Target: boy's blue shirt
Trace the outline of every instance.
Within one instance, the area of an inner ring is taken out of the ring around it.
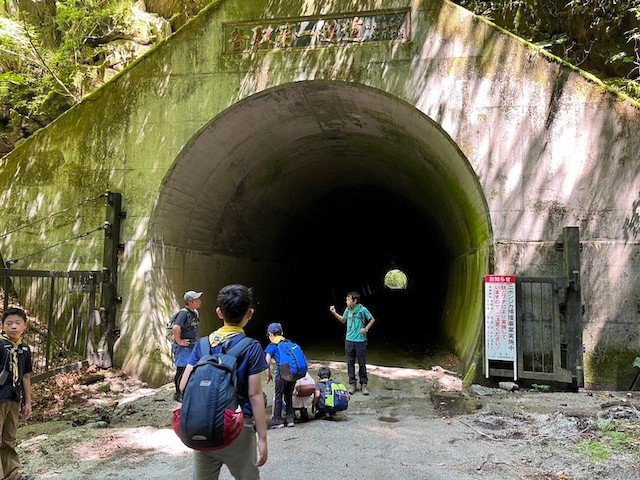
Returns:
[[[346,319],[346,340],[353,342],[365,342],[367,338],[366,334],[361,334],[359,330],[365,327],[372,315],[367,308],[360,304],[358,304],[352,309],[346,308],[342,316]]]
[[[280,377],[279,362],[280,364],[280,356],[278,348],[278,343],[285,338],[281,336],[276,336],[269,344],[265,349],[265,355],[268,354],[271,358],[275,360],[276,367],[275,370],[275,377],[278,378]]]

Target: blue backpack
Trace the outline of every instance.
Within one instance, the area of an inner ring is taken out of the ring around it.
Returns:
[[[287,339],[283,339],[277,344],[278,352],[278,365],[281,378],[287,381],[296,381],[302,378],[307,374],[308,366],[308,362],[301,348],[295,343]]]
[[[348,408],[349,394],[347,389],[344,384],[331,380],[327,380],[323,382],[318,382],[318,387],[322,387],[322,384],[324,383],[324,388],[319,388],[320,394],[317,407],[318,411],[325,413],[334,414],[340,411],[344,411]]]
[[[255,340],[242,335],[227,352],[223,343],[223,353],[211,353],[211,347],[208,336],[199,339],[202,355],[198,363],[194,366],[185,388],[181,408],[174,410],[173,428],[186,446],[199,450],[216,450],[227,446],[233,442],[241,432],[244,425],[244,415],[237,396],[237,359]]]

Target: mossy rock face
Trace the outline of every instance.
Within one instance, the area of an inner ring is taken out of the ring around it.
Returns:
[[[640,354],[637,350],[618,348],[597,348],[592,351],[585,354],[584,358],[585,368],[585,386],[593,385],[597,385],[599,389],[621,390],[625,390],[629,388],[637,372],[633,365],[635,360]]]
[[[196,15],[203,8],[209,4],[212,0],[191,0],[187,2],[183,0],[145,0],[145,5],[147,12],[156,14],[168,19],[177,14],[184,18],[185,20]]]

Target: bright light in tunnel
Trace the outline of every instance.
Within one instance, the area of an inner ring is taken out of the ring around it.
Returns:
[[[401,269],[393,268],[386,273],[384,277],[384,285],[388,288],[394,290],[407,289],[408,279],[406,275]]]

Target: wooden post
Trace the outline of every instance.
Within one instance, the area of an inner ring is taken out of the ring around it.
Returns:
[[[568,368],[572,373],[574,388],[584,387],[583,354],[583,336],[582,311],[580,269],[580,250],[579,227],[563,227],[563,253],[563,266],[564,274],[568,281],[565,295],[568,342],[567,346]]]
[[[127,216],[122,210],[122,198],[120,193],[107,192],[107,203],[105,227],[104,257],[104,266],[103,305],[105,316],[107,350],[103,359],[103,367],[113,367],[113,349],[115,341],[120,336],[120,331],[116,327],[117,306],[123,301],[117,292],[117,287],[119,252],[121,248],[120,237],[121,220]]]

